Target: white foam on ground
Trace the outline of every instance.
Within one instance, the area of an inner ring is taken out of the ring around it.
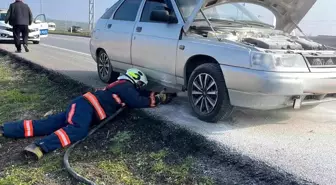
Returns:
[[[297,111],[290,109],[286,109],[274,111],[259,111],[239,109],[234,111],[232,120],[215,124],[206,123],[201,121],[194,117],[185,94],[183,96],[176,99],[171,104],[155,109],[150,109],[146,111],[150,114],[155,115],[164,120],[180,125],[205,136],[211,140],[218,142],[234,150],[258,160],[263,161],[272,166],[281,168],[302,178],[310,180],[320,184],[333,184],[336,180],[336,108],[336,104],[332,103],[324,104],[310,110],[301,110]]]

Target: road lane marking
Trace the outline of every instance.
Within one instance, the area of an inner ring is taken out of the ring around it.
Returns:
[[[81,36],[69,35],[55,34],[49,34],[49,36],[54,37],[62,38],[60,37],[65,38],[80,39],[84,39],[82,38],[86,39],[90,39],[90,37],[86,37],[85,35],[85,37]]]
[[[87,56],[91,57],[91,55],[86,53],[81,52],[68,49],[63,48],[50,45],[46,44],[39,44],[42,46],[48,47],[52,48],[66,51],[71,52],[78,54]]]
[[[89,42],[90,38],[80,37],[72,38],[75,36],[68,36],[71,38],[66,37],[54,36],[50,36],[47,38],[45,39],[56,39],[68,41],[84,42],[87,43],[85,42]]]
[[[65,62],[64,64],[68,66],[67,67],[67,70],[69,70],[69,68],[72,68],[67,65],[67,64],[67,62],[70,62],[72,66],[72,67],[76,67],[76,69],[82,69],[84,71],[95,71],[92,69],[96,69],[96,65],[93,64],[95,63],[85,60],[81,60],[80,62],[76,62],[78,61],[74,59],[76,58],[72,56],[67,56],[68,60],[67,61],[66,63],[65,61],[66,60],[61,60],[61,62]],[[47,57],[56,61],[59,61],[60,60],[59,56],[51,56],[53,55]],[[90,64],[90,66],[86,65],[83,65],[83,62],[89,64]],[[72,60],[73,58],[74,60]]]

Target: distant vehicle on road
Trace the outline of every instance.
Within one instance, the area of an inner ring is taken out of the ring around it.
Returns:
[[[336,54],[334,50],[306,38],[289,34],[296,28],[300,30],[297,25],[311,8],[317,0],[265,0],[261,1],[243,0],[220,0],[216,1],[206,0],[163,0],[159,1],[149,0],[119,0],[112,7],[108,9],[98,21],[92,35],[90,43],[91,55],[97,63],[97,69],[100,79],[107,83],[114,81],[120,73],[131,67],[136,67],[144,71],[148,76],[151,82],[156,82],[166,87],[184,91],[188,91],[189,101],[192,109],[199,119],[210,122],[216,122],[222,118],[228,118],[232,112],[233,107],[239,107],[263,110],[278,109],[291,106],[296,109],[303,107],[310,108],[322,103],[336,100]],[[268,23],[259,19],[258,11],[269,11],[271,20],[276,16],[276,22]]]
[[[83,29],[79,26],[73,26],[69,28],[68,31],[69,32],[75,33],[79,33],[83,32]]]
[[[41,14],[43,15],[38,15],[35,19],[33,24],[29,26],[29,34],[28,41],[32,41],[35,44],[39,44],[40,40],[41,37],[49,35],[47,34],[49,33],[43,34],[43,29],[45,26],[45,24],[41,22],[38,21],[39,18],[45,15]],[[13,36],[12,27],[11,25],[7,24],[6,25],[4,21],[7,13],[7,10],[5,9],[0,9],[0,41],[3,40],[14,40]]]
[[[51,31],[55,31],[56,29],[56,24],[53,22],[49,22],[48,25],[48,30]]]

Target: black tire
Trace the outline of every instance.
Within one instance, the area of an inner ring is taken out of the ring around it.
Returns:
[[[220,68],[217,64],[210,63],[206,63],[197,67],[192,73],[189,79],[188,84],[188,92],[189,102],[192,108],[192,109],[199,119],[208,122],[215,123],[222,119],[226,119],[230,117],[233,111],[233,107],[230,102],[228,93],[224,77]],[[199,91],[200,85],[195,86],[194,82],[199,84],[203,81],[201,85],[202,87],[202,91]],[[213,80],[215,84],[211,86]],[[211,108],[212,109],[208,109],[210,104]],[[217,99],[215,94],[217,91]],[[201,111],[205,108],[205,112]],[[200,79],[200,81],[194,81]],[[214,99],[216,100],[214,104]],[[201,107],[203,103],[203,108]]]
[[[111,83],[115,81],[116,81],[120,74],[121,73],[114,72],[112,67],[111,63],[107,54],[104,50],[101,50],[98,55],[97,58],[97,71],[100,79],[105,83]]]
[[[39,44],[41,42],[39,41],[33,41],[33,44]]]

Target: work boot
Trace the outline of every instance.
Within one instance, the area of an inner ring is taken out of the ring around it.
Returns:
[[[41,148],[34,144],[32,144],[28,145],[24,150],[24,153],[27,159],[39,160],[40,159],[43,157],[43,152]]]
[[[25,44],[23,46],[26,52],[29,52],[28,46],[29,45]]]
[[[0,137],[2,137],[4,133],[4,131],[3,126],[0,126]]]
[[[21,53],[21,50],[17,50],[14,52],[18,53]]]

